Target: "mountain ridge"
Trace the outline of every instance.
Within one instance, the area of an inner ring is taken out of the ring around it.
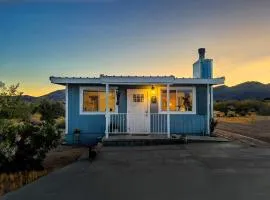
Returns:
[[[270,83],[266,84],[260,82],[254,81],[248,81],[233,86],[229,86],[223,85],[215,87],[214,88],[214,100],[237,100],[254,99],[261,100],[270,98]],[[57,90],[47,94],[38,97],[34,97],[29,95],[24,95],[22,96],[23,100],[27,101],[28,102],[33,102],[38,101],[42,99],[46,99],[54,101],[65,101],[65,91],[64,89],[62,90]]]

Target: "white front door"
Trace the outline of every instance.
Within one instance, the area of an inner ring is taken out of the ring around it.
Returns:
[[[150,112],[149,97],[148,90],[146,89],[127,89],[127,131],[130,133],[149,133],[150,131]]]

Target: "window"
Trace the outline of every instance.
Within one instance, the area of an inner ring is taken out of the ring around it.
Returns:
[[[133,94],[133,102],[144,102],[144,94]]]
[[[194,107],[193,93],[193,89],[189,87],[185,88],[184,87],[180,88],[171,88],[169,94],[170,97],[169,110],[175,112],[195,112]],[[161,92],[161,111],[167,111],[167,91],[166,89],[162,89]]]
[[[87,89],[82,89],[81,91],[82,95],[81,98],[82,98],[81,102],[82,106],[81,111],[84,112],[105,112],[106,110],[106,95],[105,88],[91,88]],[[109,100],[108,102],[109,112],[115,112],[116,99],[115,90],[110,90],[109,93]]]

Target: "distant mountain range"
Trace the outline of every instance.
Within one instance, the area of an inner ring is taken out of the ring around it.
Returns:
[[[252,99],[256,99],[261,100],[270,98],[270,84],[264,84],[259,82],[255,82],[254,81],[250,82],[246,82],[233,86],[229,87],[225,85],[216,87],[214,89],[214,99],[217,100],[237,100]],[[28,102],[33,102],[38,101],[42,99],[47,99],[55,101],[65,101],[65,90],[58,90],[39,97],[34,97],[27,95],[23,95],[23,99]]]
[[[42,96],[36,97],[35,97],[28,95],[23,95],[22,97],[24,101],[29,102],[35,102],[39,101],[43,99],[46,99],[54,101],[65,101],[65,90],[57,90],[55,91]]]
[[[233,86],[229,87],[225,85],[216,87],[214,89],[214,99],[217,100],[237,100],[252,99],[256,99],[261,100],[270,98],[270,84],[265,84],[258,82],[253,81],[251,82],[246,82]]]

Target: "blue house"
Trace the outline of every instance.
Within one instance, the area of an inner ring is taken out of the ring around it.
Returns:
[[[199,51],[199,59],[193,65],[193,78],[178,78],[174,76],[113,76],[101,75],[97,78],[65,77],[49,77],[52,83],[58,84],[66,86],[66,141],[71,144],[75,129],[80,130],[80,137],[82,142],[86,143],[89,139],[99,135],[107,138],[114,135],[125,134],[163,134],[169,137],[173,134],[210,135],[210,122],[213,115],[213,85],[224,84],[224,77],[216,78],[212,78],[212,59],[205,59],[205,49],[201,48]]]

